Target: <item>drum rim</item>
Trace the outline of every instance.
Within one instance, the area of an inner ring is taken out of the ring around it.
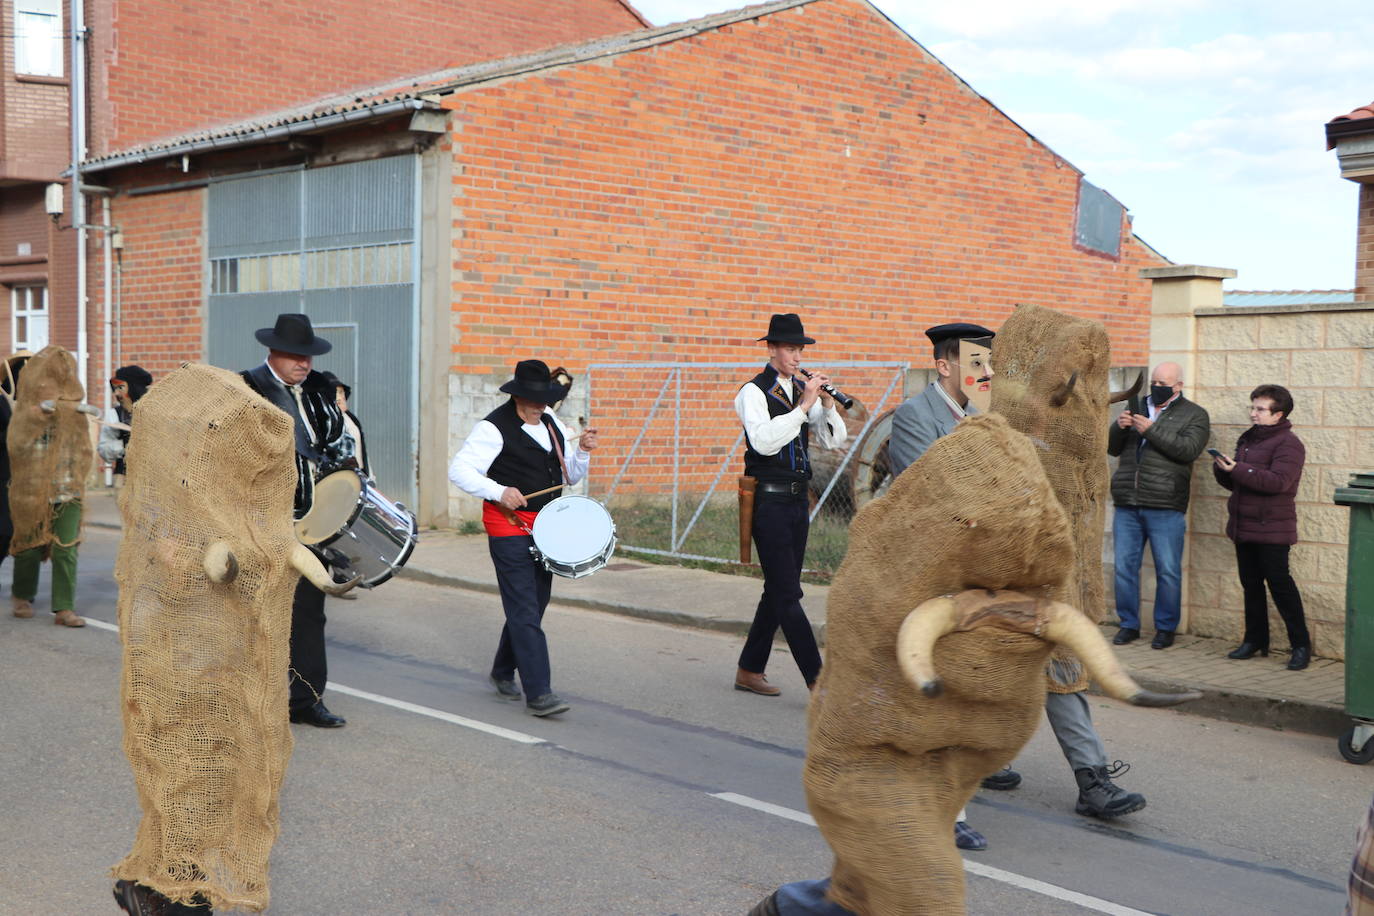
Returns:
[[[351,527],[361,513],[369,487],[368,480],[361,470],[350,468],[342,468],[321,478],[317,483],[339,474],[353,474],[357,476],[360,486],[353,508],[345,522],[325,539],[316,541],[306,541],[300,538],[298,525],[309,515],[309,511],[301,519],[296,519],[293,528],[297,540],[308,546],[322,547],[329,546],[342,536],[345,531]],[[312,510],[314,505],[312,494]]]

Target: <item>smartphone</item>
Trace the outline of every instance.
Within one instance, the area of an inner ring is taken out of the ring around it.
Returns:
[[[1214,448],[1206,448],[1207,453],[1215,458],[1218,458],[1222,457],[1222,453],[1218,449]]]

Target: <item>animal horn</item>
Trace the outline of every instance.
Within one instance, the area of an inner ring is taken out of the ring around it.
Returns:
[[[1066,381],[1056,388],[1049,396],[1049,404],[1053,407],[1061,407],[1065,404],[1072,393],[1078,378],[1078,371],[1074,370]]]
[[[1111,392],[1109,396],[1108,403],[1116,403],[1127,399],[1135,395],[1142,387],[1144,380],[1144,375],[1141,371],[1137,376],[1133,384],[1126,389],[1118,391]]]
[[[957,622],[956,605],[951,597],[943,596],[925,601],[907,615],[898,632],[896,644],[898,663],[905,677],[926,696],[935,697],[941,694],[944,685],[934,669],[933,648],[938,640],[955,629]]]
[[[203,567],[208,578],[215,584],[226,584],[234,581],[239,571],[239,566],[236,558],[227,542],[218,540],[207,547],[203,559]]]
[[[317,557],[304,544],[296,543],[289,556],[290,565],[314,586],[327,594],[338,596],[349,591],[361,582],[361,575],[356,575],[345,583],[335,583]]]
[[[1201,698],[1202,694],[1196,691],[1161,693],[1144,689],[1127,674],[1098,628],[1076,609],[1061,602],[1047,602],[1048,623],[1043,634],[1045,639],[1071,649],[1084,664],[1089,674],[1096,679],[1108,695],[1138,706],[1154,707],[1169,706]]]

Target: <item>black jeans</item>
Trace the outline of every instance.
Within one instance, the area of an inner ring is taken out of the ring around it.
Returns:
[[[302,576],[297,583],[292,606],[292,626],[290,638],[290,709],[297,710],[309,708],[321,699],[325,689],[327,677],[324,631],[326,620],[324,609],[326,595]]]
[[[506,620],[491,669],[491,675],[499,680],[512,680],[518,669],[522,689],[528,702],[551,692],[551,667],[546,637],[542,629],[542,619],[551,596],[552,574],[536,563],[529,550],[533,543],[532,536],[489,537],[489,549],[495,569]]]
[[[803,595],[800,578],[809,530],[809,506],[806,497],[779,497],[759,493],[755,508],[752,532],[759,563],[764,574],[763,592],[738,663],[740,668],[755,673],[764,673],[776,631],[781,627],[793,656],[807,685],[815,681],[821,669],[821,658],[813,632],[800,602]]]
[[[1265,589],[1266,581],[1276,608],[1286,627],[1291,648],[1310,648],[1310,637],[1305,621],[1304,609],[1299,591],[1289,571],[1289,544],[1239,543],[1235,544],[1239,578],[1243,590],[1245,627],[1244,641],[1263,648],[1269,648],[1270,632]]]

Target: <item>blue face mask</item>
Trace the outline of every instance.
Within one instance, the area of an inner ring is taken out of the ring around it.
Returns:
[[[1174,394],[1174,390],[1171,386],[1155,385],[1151,385],[1150,389],[1151,393],[1150,397],[1155,406],[1162,407]]]

